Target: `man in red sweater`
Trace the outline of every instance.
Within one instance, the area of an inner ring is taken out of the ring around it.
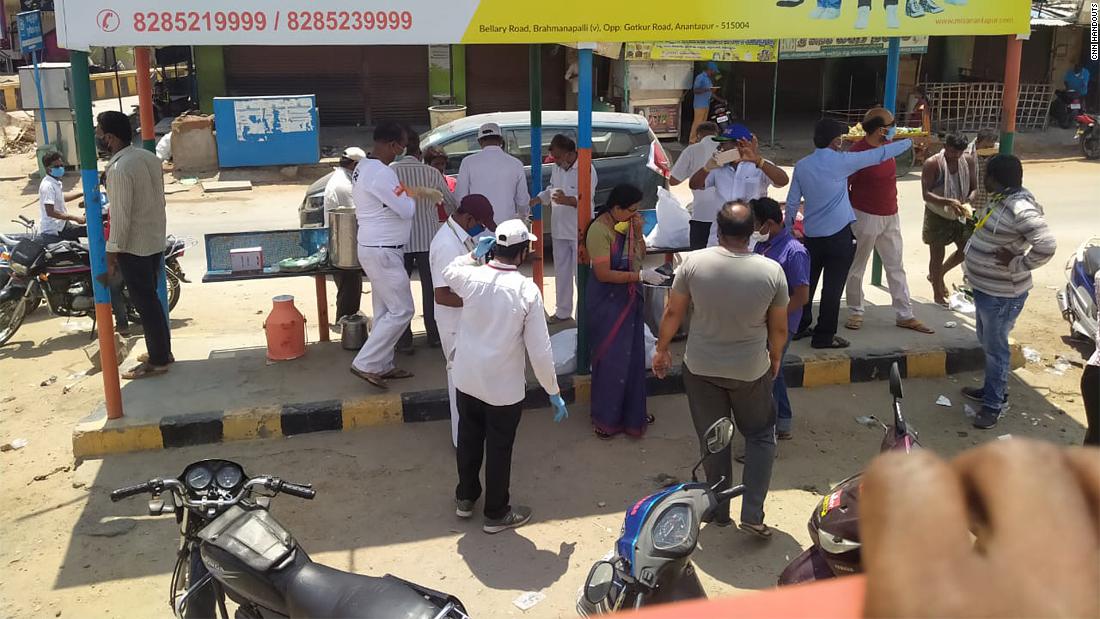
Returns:
[[[896,315],[896,326],[928,334],[935,332],[914,317],[903,261],[902,239],[897,199],[896,164],[894,159],[888,159],[877,165],[862,169],[849,177],[849,195],[856,219],[851,227],[857,243],[857,250],[846,283],[846,298],[850,315],[844,327],[854,330],[861,329],[864,315],[862,284],[869,257],[877,249],[884,267]],[[896,129],[894,115],[884,108],[875,108],[867,112],[862,124],[866,134],[864,139],[853,146],[850,151],[862,151],[880,147],[893,140]]]

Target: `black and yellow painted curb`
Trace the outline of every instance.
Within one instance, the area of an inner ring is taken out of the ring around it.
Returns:
[[[108,422],[102,409],[75,428],[73,434],[74,457],[93,457],[126,452],[292,435],[323,431],[339,431],[380,425],[449,419],[449,404],[445,388],[407,393],[386,393],[345,400],[329,400],[164,417],[155,423],[132,422],[129,418]],[[783,371],[788,387],[795,388],[867,382],[886,379],[893,363],[897,361],[903,377],[938,377],[963,372],[981,370],[984,366],[984,353],[978,346],[920,351],[903,351],[854,357],[833,353],[804,356],[788,355],[784,360]],[[590,401],[591,383],[589,376],[560,376],[559,381],[565,402],[586,404]],[[663,379],[650,375],[647,379],[648,396],[681,394],[684,390],[680,368],[676,368]],[[523,405],[527,410],[548,407],[547,395],[536,385],[530,385]],[[1013,367],[1021,367],[1024,362],[1019,344],[1013,344]]]

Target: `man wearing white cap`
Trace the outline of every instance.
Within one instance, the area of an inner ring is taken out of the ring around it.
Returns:
[[[549,395],[557,423],[569,416],[557,382],[541,294],[533,281],[517,270],[530,253],[530,243],[536,240],[522,220],[512,219],[499,224],[493,235],[481,239],[472,253],[461,255],[443,270],[443,278],[448,287],[461,298],[463,304],[452,371],[459,414],[457,461],[459,481],[456,491],[456,516],[469,519],[482,492],[480,469],[485,461],[485,494],[483,531],[491,534],[524,525],[531,517],[530,508],[508,505],[512,449],[526,391],[525,350],[535,377]],[[492,251],[493,257],[484,267],[477,264]]]
[[[349,207],[354,209],[352,175],[357,164],[366,157],[366,153],[359,147],[348,147],[343,152],[340,158],[338,167],[334,168],[325,187],[323,201],[323,227],[329,227],[329,216],[331,209]],[[362,269],[340,270],[332,275],[337,288],[337,304],[336,321],[346,316],[354,315],[359,312],[362,293]]]
[[[478,130],[477,137],[482,150],[466,157],[461,162],[454,196],[458,201],[470,194],[485,195],[493,206],[495,221],[502,221],[526,217],[530,198],[525,170],[520,160],[504,152],[502,148],[504,142],[500,126],[495,123],[485,123]]]

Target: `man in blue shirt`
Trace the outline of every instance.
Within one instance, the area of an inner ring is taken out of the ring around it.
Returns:
[[[700,124],[706,121],[709,114],[712,97],[721,103],[727,102],[715,92],[714,80],[720,74],[716,62],[711,61],[706,64],[705,70],[697,75],[693,84],[694,97],[693,102],[694,114],[691,129],[689,134],[691,143],[695,143],[697,139],[697,129]]]
[[[803,201],[805,244],[811,256],[811,277],[809,295],[798,330],[793,339],[800,339],[812,335],[812,348],[847,348],[851,343],[836,335],[840,299],[855,253],[855,238],[850,227],[855,217],[848,195],[848,177],[861,169],[875,165],[901,154],[913,146],[911,140],[899,140],[878,148],[852,153],[840,152],[842,137],[847,131],[847,125],[838,121],[825,119],[816,123],[814,135],[815,151],[796,164],[787,199],[787,228],[793,227],[794,217]],[[812,300],[823,271],[824,275],[818,322],[812,333],[809,329],[812,319]]]
[[[793,237],[790,231],[783,225],[784,215],[779,203],[769,197],[749,201],[754,215],[756,230],[751,238],[756,241],[754,251],[779,263],[784,272],[790,299],[787,309],[788,323],[788,340],[784,347],[784,356],[789,345],[790,338],[796,331],[803,313],[803,307],[809,300],[810,257],[805,247]],[[792,436],[792,422],[793,414],[782,369],[773,381],[773,395],[777,409],[776,431],[778,440],[790,440]]]
[[[1073,68],[1067,71],[1064,77],[1064,82],[1067,89],[1077,91],[1082,98],[1086,97],[1088,93],[1089,83],[1091,75],[1088,69],[1084,67],[1083,63],[1078,61]]]

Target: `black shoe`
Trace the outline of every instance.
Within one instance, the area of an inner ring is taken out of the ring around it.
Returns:
[[[972,387],[964,387],[960,390],[964,397],[975,402],[980,403],[984,403],[984,388]],[[1007,390],[1001,403],[1007,403],[1008,399]]]
[[[805,329],[797,332],[792,336],[792,340],[800,340],[813,335],[813,329],[809,327]]]
[[[983,406],[973,421],[973,426],[976,428],[985,430],[994,428],[997,424],[1000,415],[1000,411],[994,410],[987,407]]]
[[[531,509],[523,506],[514,506],[509,513],[502,518],[498,519],[485,519],[483,526],[483,532],[490,534],[495,534],[513,528],[519,527],[527,523],[530,519],[532,514]]]

